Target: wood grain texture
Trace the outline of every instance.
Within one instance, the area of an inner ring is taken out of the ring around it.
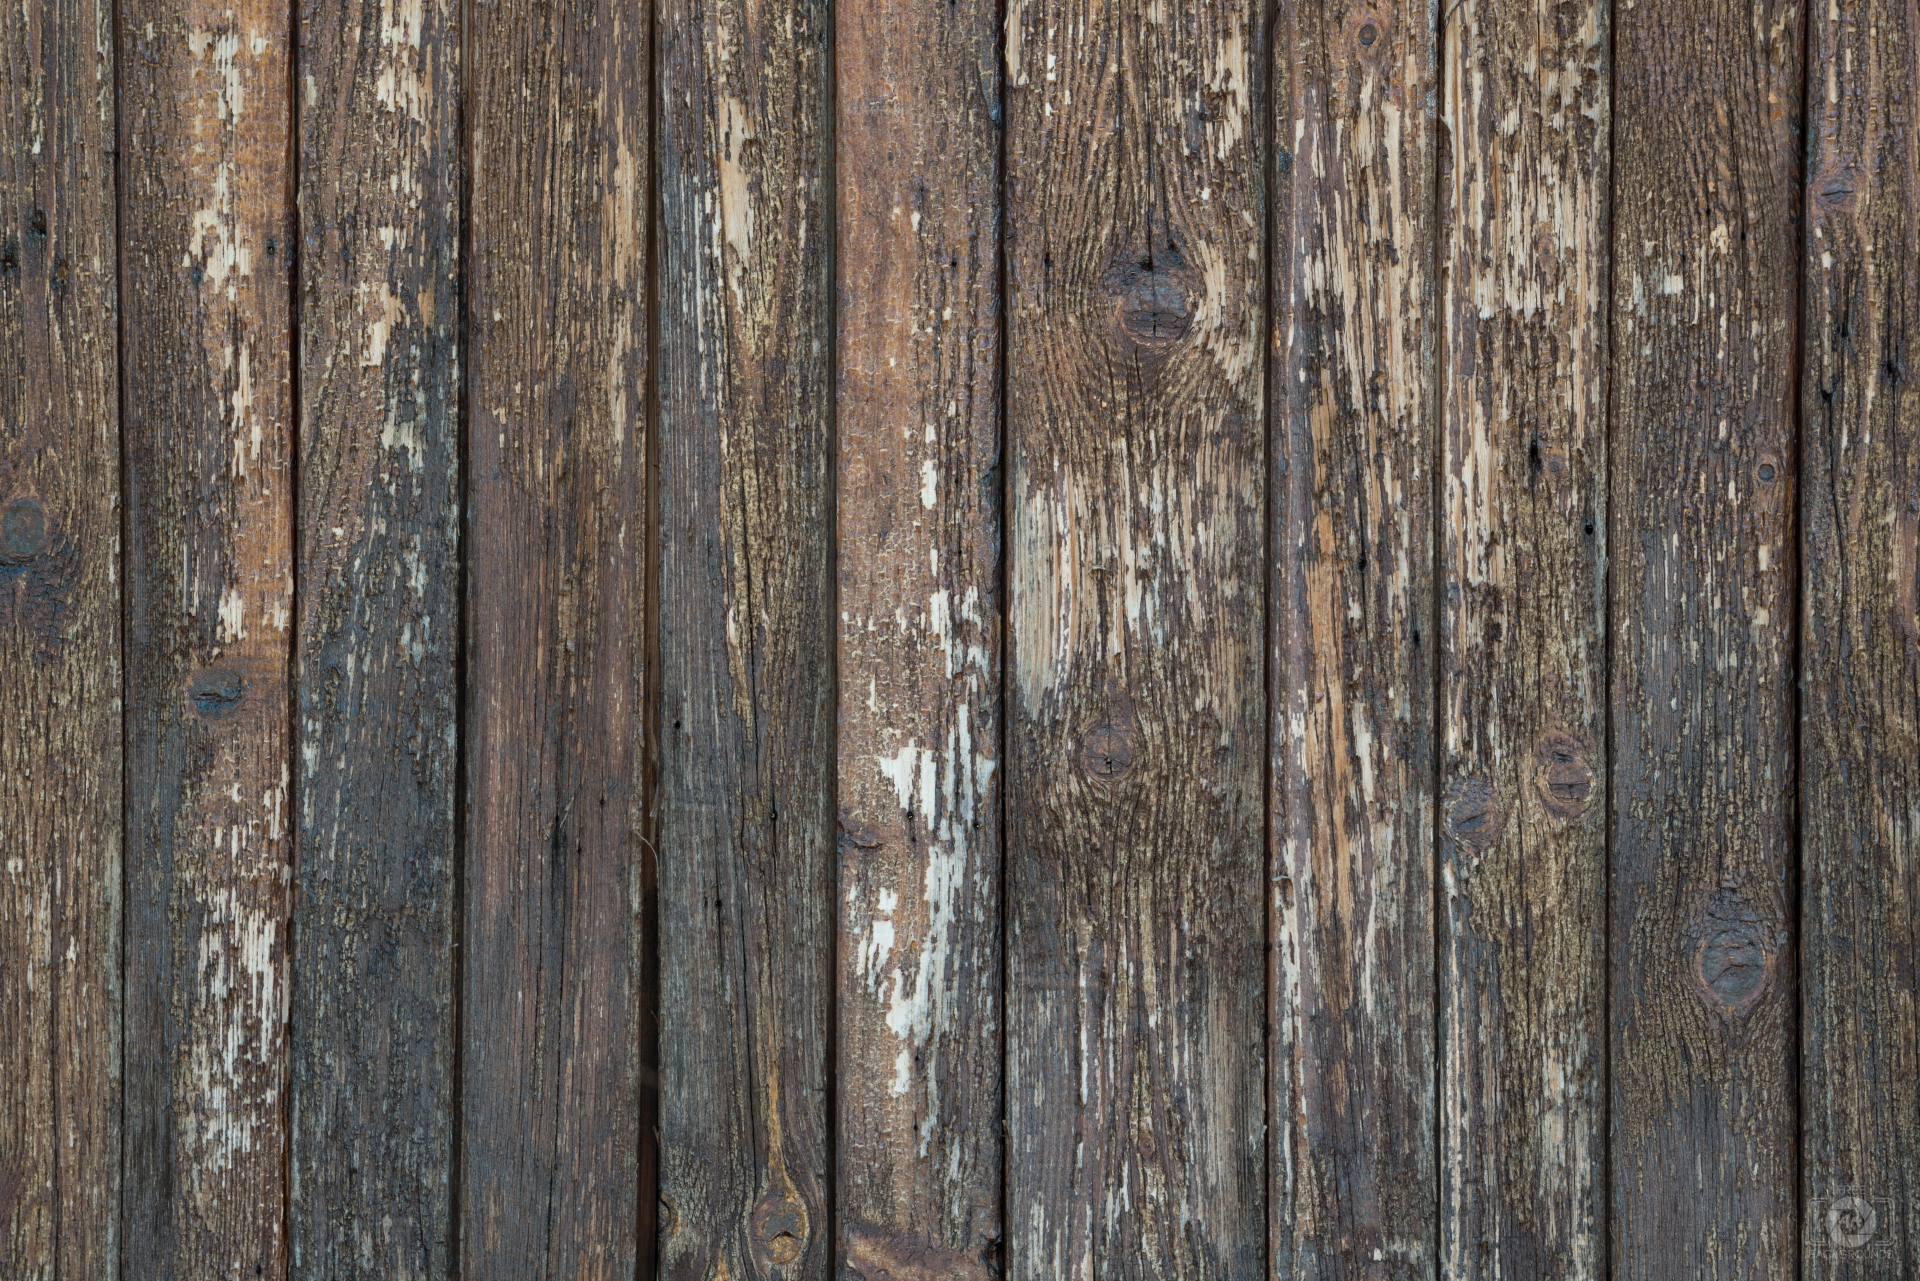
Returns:
[[[0,1046],[0,1273],[24,1281],[107,1281],[118,1276],[120,1162],[121,802],[122,764],[119,544],[119,418],[116,358],[115,71],[110,9],[71,0],[45,0],[0,11],[0,726]]]
[[[1612,768],[1612,1266],[1616,1278],[1756,1279],[1791,1276],[1795,1266],[1795,1104],[1793,900],[1794,361],[1798,294],[1802,10],[1794,3],[1713,3],[1690,6],[1639,5],[1615,11],[1610,589]]]
[[[127,465],[128,836],[125,1257],[150,1278],[280,1274],[284,1271],[289,884],[292,873],[289,684],[293,597],[293,514],[289,8],[256,1],[174,0],[123,8],[120,21],[125,436]]]
[[[292,1075],[292,1274],[298,1277],[439,1278],[449,1274],[452,1149],[454,827],[459,599],[459,7],[450,0],[309,0],[300,10],[300,510],[296,685],[298,732]]]
[[[500,0],[468,7],[466,89],[471,173],[468,316],[467,797],[462,992],[460,1274],[471,1281],[631,1278],[636,1270],[643,935],[644,583],[647,507],[647,243],[650,31],[643,12],[617,0]]]
[[[1610,89],[1608,6],[1598,0],[1546,9],[1528,0],[1466,0],[1446,10],[1443,119],[1450,148],[1440,221],[1445,327],[1440,385],[1444,418],[1441,655],[1441,1261],[1448,1277],[1600,1278],[1605,1270],[1606,833],[1606,360]]]
[[[985,0],[935,5],[859,0],[836,11],[837,145],[839,752],[838,1140],[835,1202],[847,1269],[867,1281],[915,1275],[905,1260],[924,1248],[953,1254],[951,1274],[985,1280],[998,1258],[1002,1162],[1000,836],[999,129],[998,6]]]
[[[1809,118],[1802,409],[1802,720],[1800,725],[1802,1042],[1801,1111],[1802,1277],[1817,1281],[1920,1275],[1920,1019],[1916,1013],[1915,953],[1920,947],[1920,538],[1920,399],[1913,393],[1920,324],[1920,119],[1920,18],[1911,4],[1856,0],[1816,9],[1809,18]]]
[[[661,1266],[668,1279],[825,1278],[832,1265],[827,1067],[832,1054],[834,725],[831,393],[829,11],[821,0],[774,8],[734,1],[664,0],[658,11],[663,85],[660,122],[660,796],[661,1030]]]
[[[1260,1271],[1265,1218],[1264,1127],[1263,565],[1265,549],[1263,14],[1257,6],[1019,0],[1007,13],[1008,442],[1011,576],[1008,813],[1008,1263],[1011,1276],[1248,1277]]]
[[[1274,416],[1272,894],[1272,1268],[1279,1277],[1430,1277],[1435,1269],[1434,786],[1434,466],[1439,456],[1435,383],[1435,125],[1437,16],[1431,5],[1378,6],[1304,0],[1282,4],[1275,38],[1276,190],[1272,391]]]

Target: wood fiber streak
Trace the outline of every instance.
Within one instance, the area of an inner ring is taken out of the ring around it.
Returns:
[[[1007,15],[1008,441],[1012,469],[1008,824],[1009,1276],[1252,1277],[1261,1270],[1264,1209],[1263,567],[1265,547],[1263,14],[1256,5],[1016,0]]]
[[[1617,9],[1612,234],[1611,687],[1612,781],[1612,1266],[1616,1278],[1756,1281],[1793,1275],[1796,1241],[1793,884],[1794,371],[1797,291],[1802,10],[1793,2],[1710,3]]]
[[[1283,0],[1275,41],[1276,208],[1272,388],[1274,424],[1272,831],[1273,838],[1271,1171],[1274,1275],[1289,1278],[1417,1278],[1435,1274],[1436,1215],[1433,843],[1435,463],[1440,454],[1435,399],[1435,185],[1436,13],[1430,5],[1348,5],[1337,0]]]
[[[1601,0],[1545,8],[1529,0],[1466,0],[1446,11],[1443,118],[1451,151],[1442,186],[1444,520],[1441,550],[1441,1075],[1441,1261],[1451,1278],[1599,1278],[1605,1268],[1606,744],[1605,598],[1607,233],[1609,105],[1608,6]]]
[[[170,0],[120,9],[125,432],[128,473],[128,875],[124,1252],[129,1268],[154,1279],[284,1275],[289,1004],[288,909],[293,857],[289,810],[293,527],[289,8],[257,0]]]
[[[451,1227],[454,842],[458,633],[459,7],[452,0],[307,0],[300,13],[300,530],[296,685],[298,732],[292,1077],[292,1273],[298,1277],[420,1281],[447,1276]]]
[[[1911,3],[1857,0],[1816,9],[1809,24],[1809,139],[1802,402],[1803,629],[1801,752],[1802,966],[1802,1277],[1815,1281],[1920,1275],[1920,1017],[1916,1013],[1916,952],[1920,942],[1920,403],[1914,391],[1920,324],[1920,119],[1920,17]]]
[[[910,5],[894,0],[854,0],[837,13],[839,755],[838,1154],[836,1202],[845,1267],[865,1281],[952,1277],[986,1281],[998,1259],[1002,1154],[1000,835],[999,133],[998,6],[989,0]]]
[[[120,1165],[121,695],[119,547],[119,420],[116,352],[114,52],[110,9],[76,0],[47,0],[0,10],[0,726],[0,1052],[0,1274],[23,1281],[110,1281],[118,1275]]]
[[[825,0],[774,8],[732,0],[662,0],[660,127],[660,748],[661,1166],[661,1274],[677,1281],[824,1278],[832,1266],[827,1072],[834,987],[834,596],[828,211],[830,22]]]
[[[650,27],[645,9],[617,0],[501,0],[466,7],[471,188],[468,281],[467,789],[462,991],[460,1273],[470,1281],[632,1278],[637,1262],[643,936],[644,576],[646,525],[647,245]]]

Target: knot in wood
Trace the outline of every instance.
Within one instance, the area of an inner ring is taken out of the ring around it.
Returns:
[[[1552,730],[1542,735],[1536,746],[1536,777],[1538,793],[1548,811],[1558,817],[1569,819],[1577,817],[1586,810],[1592,791],[1592,772],[1588,759],[1588,747],[1581,738],[1566,730]]]
[[[1196,283],[1181,254],[1168,244],[1152,251],[1135,251],[1118,258],[1108,272],[1106,283],[1115,300],[1115,324],[1121,336],[1137,347],[1161,348],[1180,340],[1191,326]]]
[[[1784,933],[1769,915],[1747,903],[1736,890],[1725,887],[1695,908],[1687,929],[1690,944],[1687,975],[1704,1003],[1728,1018],[1742,1018],[1754,1009],[1772,984]]]
[[[1101,721],[1086,734],[1082,749],[1082,764],[1088,774],[1099,781],[1110,781],[1119,778],[1129,772],[1133,764],[1132,736],[1127,727],[1108,721]]]
[[[1457,780],[1449,786],[1447,797],[1446,826],[1455,840],[1476,852],[1483,852],[1497,842],[1504,825],[1504,816],[1493,787],[1483,779]]]
[[[208,719],[222,719],[238,708],[244,696],[246,681],[239,672],[228,668],[204,669],[189,685],[189,696],[199,714]]]
[[[0,544],[8,557],[17,560],[27,559],[39,553],[46,541],[46,513],[38,500],[29,496],[22,496],[9,503],[0,517]]]
[[[751,1216],[753,1245],[762,1256],[765,1264],[784,1267],[793,1263],[805,1252],[810,1233],[809,1217],[803,1203],[792,1189],[786,1188],[767,1195],[755,1208]]]

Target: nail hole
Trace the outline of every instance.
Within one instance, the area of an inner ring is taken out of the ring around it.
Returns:
[[[1363,46],[1371,47],[1376,42],[1378,35],[1377,27],[1370,22],[1360,27],[1359,38]]]
[[[1759,478],[1764,482],[1771,482],[1775,476],[1775,469],[1773,465],[1769,463],[1763,463],[1758,470]]]

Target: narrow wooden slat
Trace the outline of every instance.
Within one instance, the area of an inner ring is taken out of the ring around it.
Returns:
[[[839,736],[838,1154],[835,1197],[846,1267],[872,1281],[938,1260],[954,1275],[986,1278],[1001,1236],[1000,857],[999,114],[998,5],[987,0],[931,5],[857,0],[836,12],[837,138]]]
[[[1612,271],[1611,567],[1612,883],[1612,1243],[1614,1276],[1702,1281],[1786,1277],[1795,1270],[1795,1104],[1793,902],[1794,365],[1797,295],[1802,9],[1790,0],[1751,5],[1717,0],[1697,5],[1640,4],[1616,9]]]
[[[666,1278],[825,1278],[831,1267],[827,1074],[834,978],[832,567],[830,325],[827,212],[829,11],[823,0],[774,7],[730,1],[663,0],[656,14],[661,37],[660,199],[660,705],[661,1263]]]
[[[1441,1258],[1448,1277],[1601,1277],[1605,1266],[1606,810],[1605,530],[1608,137],[1609,123],[1608,6],[1600,0],[1545,10],[1530,0],[1467,0],[1446,10],[1443,114],[1452,146],[1440,220],[1446,287],[1441,389],[1444,417],[1441,664],[1441,868],[1442,887]]]
[[[292,1273],[298,1277],[445,1278],[449,1264],[453,1041],[452,960],[458,613],[459,32],[457,4],[310,0],[300,10],[300,427],[296,815],[297,862],[292,1053]]]
[[[287,1069],[290,716],[288,681],[293,603],[291,381],[289,8],[257,0],[174,0],[123,7],[120,22],[125,431],[128,472],[128,855],[125,1259],[147,1277],[283,1275]]]
[[[110,9],[69,0],[43,0],[0,11],[0,1142],[0,1272],[10,1277],[106,1281],[118,1275],[120,1140],[121,713],[119,535],[119,417],[116,354],[114,53]]]
[[[467,752],[462,997],[460,1274],[471,1281],[630,1278],[636,1269],[641,970],[644,553],[646,510],[647,244],[650,30],[644,13],[616,0],[500,0],[469,6],[466,69],[471,178],[468,326]]]
[[[1283,0],[1275,41],[1276,191],[1272,392],[1274,423],[1272,831],[1273,835],[1271,1173],[1274,1271],[1278,1277],[1426,1277],[1436,1269],[1433,848],[1434,636],[1433,538],[1436,458],[1434,173],[1437,15],[1430,6],[1352,6],[1336,0]]]
[[[1801,752],[1802,1168],[1802,1276],[1812,1281],[1920,1275],[1920,1020],[1915,1007],[1915,965],[1920,932],[1920,405],[1914,394],[1920,327],[1920,119],[1920,19],[1912,5],[1881,0],[1842,0],[1810,14],[1809,121],[1802,412],[1803,628]]]
[[[1264,1258],[1263,653],[1265,531],[1263,13],[1257,5],[1131,2],[1108,8],[1019,0],[1007,13],[1008,438],[1011,577],[1008,814],[1008,1263],[1011,1276],[1253,1276]]]

